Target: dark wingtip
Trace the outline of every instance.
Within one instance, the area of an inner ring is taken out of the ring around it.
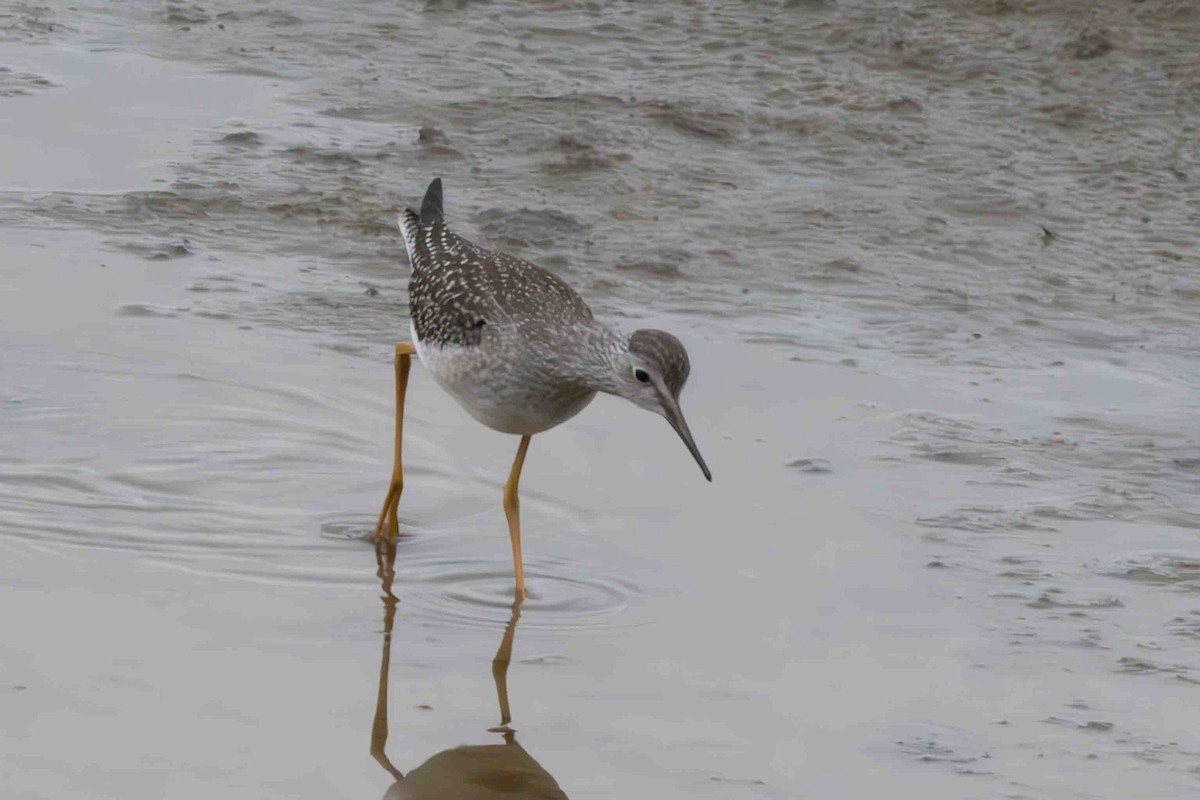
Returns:
[[[443,209],[443,197],[442,182],[440,178],[436,178],[430,183],[422,202],[419,218],[422,226],[429,226],[444,222]]]

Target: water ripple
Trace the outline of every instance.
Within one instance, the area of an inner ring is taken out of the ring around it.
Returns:
[[[396,561],[397,582],[421,584],[423,590],[410,593],[409,602],[419,613],[440,624],[491,630],[509,620],[513,600],[514,580],[511,565],[507,562],[433,556],[414,560],[401,556]],[[522,627],[555,630],[573,630],[617,627],[619,616],[640,592],[632,583],[603,571],[605,566],[593,563],[582,564],[569,560],[533,559],[526,562],[527,596],[522,608]]]

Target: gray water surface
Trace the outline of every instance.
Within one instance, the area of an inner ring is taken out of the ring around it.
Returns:
[[[369,534],[390,472],[391,345],[407,334],[406,263],[394,216],[441,175],[450,220],[464,235],[547,266],[577,286],[599,314],[625,327],[662,326],[686,341],[694,366],[683,404],[715,479],[709,486],[663,421],[605,397],[563,428],[535,438],[521,484],[529,598],[515,632],[508,681],[516,743],[569,797],[792,798],[808,797],[1181,798],[1200,790],[1200,500],[1200,50],[1200,6],[1179,0],[596,4],[289,2],[11,4],[0,9],[0,697],[0,782],[18,797],[405,797],[369,752],[386,611]],[[517,442],[477,426],[414,368],[390,641],[387,755],[401,774],[456,746],[502,745],[491,661],[511,619],[511,565],[499,494]]]

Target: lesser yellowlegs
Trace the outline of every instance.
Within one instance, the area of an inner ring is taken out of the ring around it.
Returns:
[[[588,306],[573,289],[554,275],[524,260],[484,249],[453,233],[444,222],[441,180],[436,178],[427,189],[419,214],[407,208],[398,220],[413,272],[409,283],[412,341],[396,345],[396,432],[393,476],[373,538],[397,536],[396,510],[402,487],[401,448],[404,398],[411,356],[416,353],[437,382],[477,420],[495,430],[522,437],[502,497],[512,543],[517,597],[525,596],[520,540],[518,482],[531,436],[557,426],[580,412],[600,391],[616,395],[665,417],[682,439],[707,479],[712,479],[680,409],[679,396],[691,369],[686,350],[675,336],[660,330],[640,329],[627,336],[594,318]]]

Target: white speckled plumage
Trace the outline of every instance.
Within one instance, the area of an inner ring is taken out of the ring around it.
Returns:
[[[669,419],[708,476],[677,403],[690,368],[686,351],[676,338],[662,331],[641,330],[629,337],[595,319],[589,307],[571,287],[548,271],[515,257],[481,248],[451,231],[443,220],[441,180],[434,180],[427,192],[419,215],[406,209],[398,220],[413,271],[409,286],[413,338],[419,358],[437,382],[477,420],[498,431],[529,436],[550,429],[579,413],[599,391],[620,395]]]

